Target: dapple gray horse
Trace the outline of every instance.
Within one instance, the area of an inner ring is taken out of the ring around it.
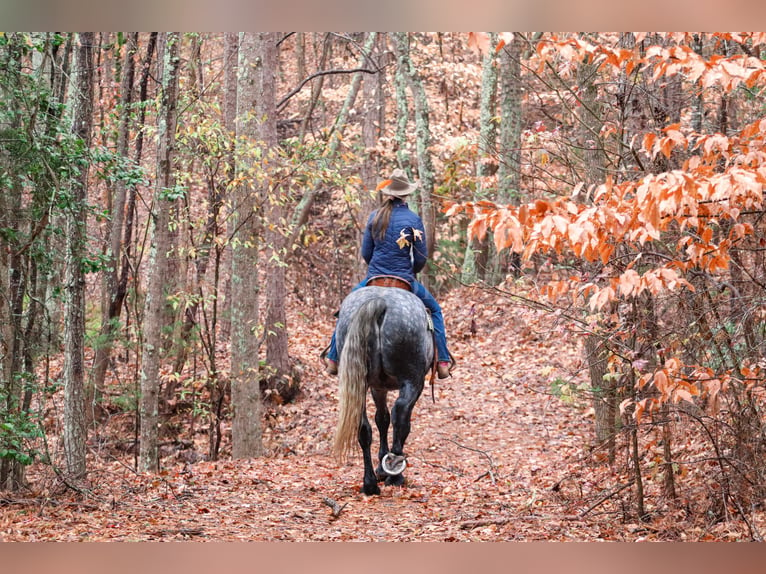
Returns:
[[[335,436],[334,453],[343,460],[352,449],[355,438],[361,447],[364,461],[364,476],[362,490],[366,495],[379,494],[378,482],[385,480],[386,485],[403,485],[406,460],[403,448],[409,434],[412,410],[423,390],[427,373],[432,368],[434,356],[433,334],[427,310],[419,298],[406,290],[390,287],[367,286],[356,290],[347,296],[341,307],[336,330],[337,345],[340,356],[339,365],[339,420]],[[366,392],[369,387],[376,409],[375,420],[380,436],[378,467],[374,471],[370,451],[372,440],[372,429],[366,414]],[[387,405],[387,392],[398,390],[399,394],[390,412]],[[388,428],[393,421],[392,449],[388,445]]]

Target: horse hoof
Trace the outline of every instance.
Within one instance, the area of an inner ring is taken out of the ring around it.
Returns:
[[[400,474],[395,476],[389,476],[385,481],[386,486],[404,486],[406,481],[403,475]]]
[[[371,495],[379,495],[380,493],[380,489],[377,485],[377,484],[370,485],[364,484],[362,488],[362,492],[366,495],[370,496]]]
[[[399,475],[406,469],[406,459],[404,455],[395,455],[389,452],[385,455],[381,461],[381,466],[384,472],[390,476]]]

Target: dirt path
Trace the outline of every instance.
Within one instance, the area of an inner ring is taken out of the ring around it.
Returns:
[[[621,522],[614,509],[599,519],[602,504],[578,518],[620,479],[606,479],[608,470],[591,468],[586,481],[583,472],[591,430],[585,409],[551,394],[551,380],[569,377],[581,353],[549,316],[463,289],[443,301],[453,350],[460,362],[453,378],[436,384],[434,404],[428,388],[416,406],[410,438],[406,447],[409,458],[406,488],[383,487],[381,496],[366,497],[358,493],[363,469],[359,457],[340,467],[328,455],[335,423],[336,379],[318,373],[319,363],[313,356],[303,384],[304,397],[296,403],[271,410],[265,438],[272,455],[258,460],[182,463],[165,460],[165,472],[158,477],[135,475],[124,462],[101,463],[93,473],[94,491],[88,498],[44,498],[39,491],[22,500],[6,500],[0,520],[0,540],[126,540],[191,539],[200,540],[383,541],[554,540],[635,539],[648,536],[646,529]],[[321,339],[314,334],[294,343],[318,346],[330,332],[331,324],[322,325]],[[477,334],[469,332],[472,319]]]

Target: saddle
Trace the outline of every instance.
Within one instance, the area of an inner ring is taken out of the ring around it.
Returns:
[[[366,286],[394,287],[403,289],[412,292],[412,285],[407,281],[397,276],[385,275],[379,275],[371,278],[366,282]]]

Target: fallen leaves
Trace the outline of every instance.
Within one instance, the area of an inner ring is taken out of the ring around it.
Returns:
[[[166,458],[161,475],[135,474],[128,454],[124,461],[95,457],[91,460],[94,477],[91,495],[84,500],[58,487],[49,467],[32,467],[29,477],[36,494],[0,498],[0,539],[7,541],[191,540],[330,541],[634,540],[640,538],[661,540],[746,538],[736,523],[708,531],[665,508],[660,477],[645,477],[645,497],[657,515],[650,528],[623,519],[632,495],[630,472],[597,461],[604,451],[590,450],[592,435],[590,405],[578,399],[567,403],[552,393],[551,383],[558,378],[570,380],[574,389],[585,377],[579,343],[550,315],[475,289],[458,289],[441,299],[453,351],[461,358],[453,378],[436,384],[436,403],[421,399],[416,404],[411,434],[407,442],[408,465],[405,488],[381,486],[381,496],[360,495],[362,464],[358,455],[341,467],[329,455],[337,405],[336,380],[323,374],[317,359],[319,348],[332,327],[331,322],[319,325],[320,336],[292,338],[293,354],[311,358],[303,383],[303,396],[297,403],[271,407],[264,433],[270,456],[253,460],[225,460],[182,464]],[[685,483],[694,485],[696,468],[688,467]]]

